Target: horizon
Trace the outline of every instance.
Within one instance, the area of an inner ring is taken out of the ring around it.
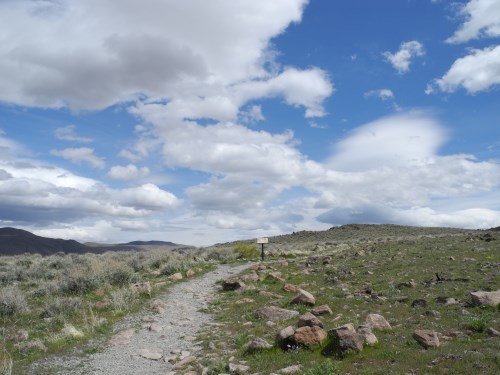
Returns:
[[[180,3],[170,0],[136,1],[45,1],[23,0],[0,2],[0,126],[0,227],[15,227],[46,237],[108,243],[161,240],[200,247],[248,238],[269,237],[305,230],[323,230],[350,223],[489,229],[500,225],[500,0],[463,0],[450,3],[442,0],[365,2],[356,0],[341,4],[314,0],[246,1],[221,0],[215,3],[191,0]]]

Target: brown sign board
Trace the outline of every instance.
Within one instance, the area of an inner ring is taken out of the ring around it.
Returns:
[[[257,244],[267,244],[269,242],[268,239],[269,238],[258,238],[257,240]]]

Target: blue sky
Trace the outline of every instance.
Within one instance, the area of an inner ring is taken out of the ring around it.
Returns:
[[[87,241],[122,242],[139,239],[156,239],[199,245],[306,230],[319,230],[351,222],[487,228],[500,225],[500,0],[445,1],[441,0],[399,0],[361,1],[289,0],[263,1],[230,0],[140,1],[4,0],[0,6],[0,225],[24,228],[41,235]]]

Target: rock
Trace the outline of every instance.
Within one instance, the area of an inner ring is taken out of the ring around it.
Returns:
[[[332,257],[331,256],[328,256],[324,257],[322,261],[323,265],[331,264],[332,260]]]
[[[246,304],[255,302],[256,301],[250,298],[244,298],[235,302],[237,304]]]
[[[304,314],[299,317],[298,327],[311,326],[309,327],[317,326],[321,328],[323,328],[323,323],[316,316],[309,312]]]
[[[391,326],[383,316],[378,314],[370,314],[366,317],[364,325],[368,327],[373,330],[374,329],[392,329],[392,327]]]
[[[426,349],[440,346],[438,335],[435,331],[427,330],[415,330],[412,336],[418,343]]]
[[[299,289],[297,294],[291,302],[293,304],[302,304],[309,305],[313,306],[315,304],[315,300],[314,296],[310,293],[302,289]]]
[[[141,282],[137,282],[130,285],[130,289],[131,287],[132,291],[137,292],[141,294],[147,294],[150,298],[152,293],[152,288],[150,282],[148,281],[143,281]]]
[[[134,329],[128,329],[119,332],[112,336],[110,340],[110,344],[113,345],[126,345],[131,342],[130,341],[131,337],[134,335],[135,331]]]
[[[377,344],[378,343],[378,339],[377,338],[373,333],[370,328],[362,325],[358,327],[357,332],[358,333],[364,337],[364,344],[367,346],[373,346]]]
[[[486,331],[487,334],[492,337],[498,337],[500,336],[500,332],[495,329],[491,327],[489,327]]]
[[[152,323],[148,328],[149,331],[157,333],[162,331],[163,327],[156,323]]]
[[[470,294],[472,298],[473,303],[477,305],[484,305],[495,306],[499,304],[500,304],[500,290],[490,292],[484,291],[470,292]]]
[[[229,363],[229,370],[231,374],[240,375],[248,373],[248,372],[250,369],[250,367],[248,366],[239,364]]]
[[[441,315],[438,311],[434,310],[426,310],[425,313],[426,316],[432,316],[430,317],[440,318],[441,316]]]
[[[172,275],[167,278],[174,281],[182,280],[183,278],[183,277],[181,273],[176,273],[172,274]]]
[[[297,293],[300,288],[299,287],[299,286],[292,284],[285,283],[283,287],[283,290],[287,292],[292,292]]]
[[[421,307],[425,308],[428,307],[426,300],[422,299],[415,299],[411,304],[412,307],[414,308]]]
[[[270,344],[265,340],[261,338],[257,338],[253,340],[247,345],[247,352],[252,353],[253,353],[264,350],[271,349],[272,345]]]
[[[67,336],[75,337],[75,338],[84,336],[84,333],[77,329],[72,325],[70,324],[66,324],[62,330],[62,333]]]
[[[187,356],[180,361],[175,364],[174,367],[175,370],[180,370],[184,368],[189,364],[195,361],[197,357],[193,356]]]
[[[138,355],[144,358],[152,360],[158,360],[162,358],[163,356],[163,354],[161,350],[159,349],[141,349],[138,351]]]
[[[266,278],[277,281],[282,282],[286,281],[281,277],[281,272],[272,272],[268,274]]]
[[[454,260],[456,259],[452,256],[449,256],[449,260],[455,261]]]
[[[415,288],[417,284],[413,281],[415,280],[409,280],[411,281],[401,283],[396,286],[396,288],[400,289],[405,288]]]
[[[279,295],[274,293],[262,290],[257,293],[261,296],[270,297],[278,298],[282,298],[283,297]]]
[[[142,318],[142,322],[147,323],[157,323],[158,321],[159,320],[155,317],[151,316],[147,315],[149,316],[145,316]]]
[[[226,280],[223,282],[222,289],[224,291],[233,291],[243,289],[247,288],[246,287],[245,282],[244,284],[241,280],[235,279],[228,279],[230,280]]]
[[[299,315],[299,312],[293,310],[289,310],[276,307],[263,307],[255,310],[254,313],[257,318],[265,320],[275,321],[286,320],[290,319]]]
[[[241,279],[245,281],[257,282],[259,279],[259,277],[256,272],[252,272],[252,273],[241,276]]]
[[[275,338],[276,343],[281,349],[286,350],[292,349],[292,348],[296,346],[295,341],[294,343],[293,337],[295,330],[292,326],[288,326],[278,332]]]
[[[334,355],[342,357],[345,352],[352,350],[357,352],[361,352],[363,350],[363,346],[365,339],[363,335],[357,333],[354,328],[352,324],[346,324],[346,325],[333,329],[328,332],[328,336],[330,339],[330,343],[326,349],[325,347],[324,354],[329,355]]]
[[[278,370],[278,373],[285,374],[294,374],[302,371],[302,366],[300,365],[294,365]]]
[[[328,305],[323,305],[316,307],[311,311],[313,315],[319,316],[331,314],[333,314],[332,310],[331,309]]]
[[[308,347],[319,345],[321,345],[323,341],[327,338],[327,334],[321,327],[315,326],[311,327],[309,326],[305,326],[299,328],[295,330],[295,332],[293,336],[293,340],[299,345],[303,346]]]
[[[289,263],[287,261],[283,261],[282,263],[281,261],[281,266],[284,267],[288,267]]]
[[[446,306],[456,305],[460,303],[459,302],[457,299],[450,297],[438,297],[435,299],[436,303],[442,304]]]
[[[190,269],[186,271],[186,277],[190,278],[194,276],[195,274],[195,272],[191,269]]]
[[[163,300],[157,299],[155,299],[151,301],[151,307],[153,311],[159,314],[163,314],[165,311],[167,306],[165,302]]]

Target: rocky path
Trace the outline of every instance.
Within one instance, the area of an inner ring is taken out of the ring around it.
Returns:
[[[115,327],[115,333],[103,351],[93,354],[84,358],[72,358],[54,365],[60,369],[59,374],[86,375],[96,375],[100,374],[113,375],[141,374],[148,375],[160,374],[165,375],[178,370],[179,362],[188,362],[196,356],[196,352],[201,349],[195,338],[196,333],[211,320],[210,315],[202,311],[216,294],[215,283],[219,280],[241,271],[247,266],[241,265],[236,267],[223,265],[216,270],[198,278],[175,285],[164,295],[157,298],[151,302],[156,306],[157,314],[147,311],[126,317]]]

